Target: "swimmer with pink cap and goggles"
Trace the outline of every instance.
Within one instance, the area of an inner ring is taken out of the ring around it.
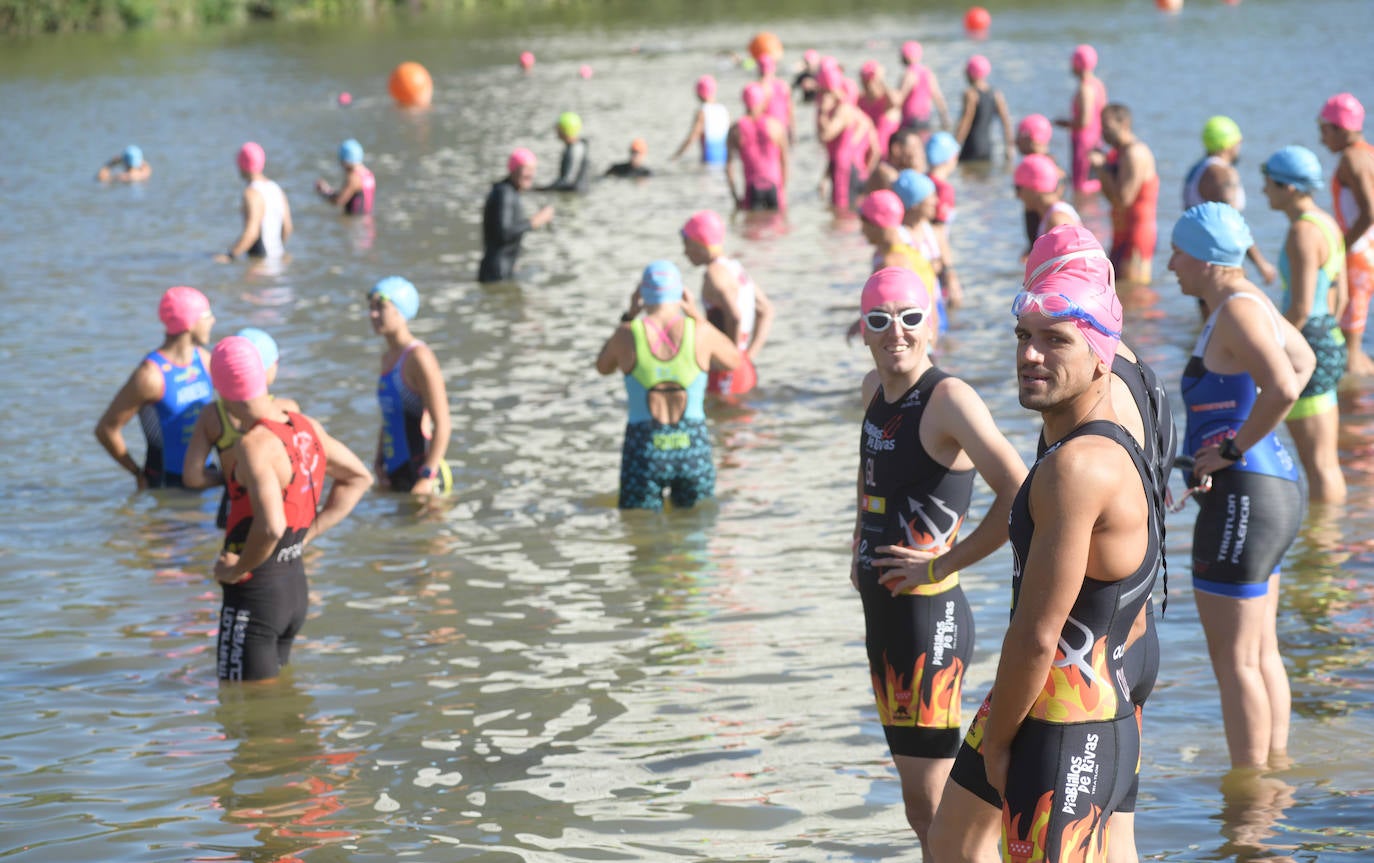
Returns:
[[[1064,225],[1050,231],[1037,239],[1027,260],[1023,288],[1013,299],[1010,312],[1019,318],[1035,312],[1050,318],[1073,320],[1098,359],[1110,369],[1122,336],[1123,310],[1115,289],[1115,273],[1107,255],[1090,231],[1079,226]]]

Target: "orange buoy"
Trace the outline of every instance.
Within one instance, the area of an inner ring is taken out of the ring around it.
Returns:
[[[755,35],[749,44],[749,52],[756,61],[762,56],[766,54],[770,55],[777,59],[781,58],[783,54],[783,48],[779,38],[770,32],[764,31]]]
[[[1156,0],[1156,5],[1158,9],[1165,12],[1174,13],[1179,12],[1183,5],[1183,0]]]
[[[397,66],[389,79],[389,92],[399,105],[406,107],[425,107],[430,104],[433,93],[433,84],[430,74],[421,64],[411,61],[407,61]]]
[[[964,17],[964,26],[967,31],[975,33],[983,32],[989,29],[991,21],[991,16],[986,8],[979,6],[975,6],[968,9]]]
[[[519,58],[519,66],[525,71],[531,70],[535,63],[535,55],[530,51],[527,50],[520,53]]]

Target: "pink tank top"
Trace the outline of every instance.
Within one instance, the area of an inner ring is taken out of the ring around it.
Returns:
[[[745,185],[751,188],[777,187],[781,179],[781,164],[779,147],[769,134],[766,116],[758,119],[748,116],[741,118],[737,123],[739,151],[743,165]]]
[[[923,65],[917,64],[909,68],[908,72],[915,75],[915,83],[902,106],[902,120],[905,125],[914,122],[924,123],[929,121],[932,104],[929,70]]]
[[[771,91],[766,114],[779,122],[785,130],[789,128],[789,112],[791,97],[790,88],[786,82],[778,78],[773,78],[770,87]]]
[[[359,173],[361,181],[361,189],[348,203],[348,212],[353,215],[372,213],[376,181],[372,172],[364,166],[360,165],[354,169]]]

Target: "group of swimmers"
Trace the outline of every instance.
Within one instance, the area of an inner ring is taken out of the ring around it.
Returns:
[[[1334,96],[1319,109],[1321,143],[1341,157],[1332,182],[1334,219],[1315,203],[1324,175],[1316,153],[1297,144],[1277,150],[1262,163],[1265,198],[1291,222],[1277,266],[1269,265],[1241,215],[1240,126],[1225,116],[1208,119],[1201,134],[1206,155],[1186,173],[1184,214],[1172,228],[1169,268],[1206,319],[1180,383],[1187,415],[1180,443],[1160,380],[1124,343],[1119,285],[1148,284],[1156,242],[1157,164],[1123,104],[1108,102],[1090,45],[1073,50],[1068,172],[1048,154],[1055,122],[1035,114],[1014,125],[984,56],[968,61],[960,119],[954,124],[918,43],[904,44],[902,83],[889,89],[876,62],[863,65],[856,85],[833,59],[808,52],[794,88],[815,104],[815,136],[826,148],[828,201],[841,212],[856,208],[874,254],[855,326],[875,364],[864,380],[851,578],[863,602],[868,658],[878,713],[900,778],[906,815],[927,860],[1006,860],[1132,859],[1143,709],[1161,666],[1151,595],[1161,571],[1169,476],[1178,462],[1199,510],[1191,551],[1194,594],[1216,676],[1232,765],[1262,769],[1285,761],[1291,698],[1276,635],[1280,564],[1302,521],[1301,461],[1312,502],[1340,503],[1346,495],[1335,448],[1335,389],[1343,374],[1374,369],[1360,344],[1374,279],[1374,149],[1363,138],[1364,109],[1351,93]],[[224,588],[218,651],[221,679],[269,679],[281,671],[305,611],[303,547],[349,512],[378,474],[392,489],[430,495],[450,490],[448,397],[434,352],[408,330],[420,300],[411,282],[390,276],[368,292],[370,320],[386,343],[378,389],[383,421],[372,471],[292,402],[268,394],[278,355],[269,335],[248,329],[206,351],[214,319],[203,293],[172,287],[158,307],[167,338],[141,362],[96,427],[102,445],[145,486],[225,484],[225,545],[214,571]],[[775,310],[738,259],[725,255],[726,219],[701,209],[680,227],[684,256],[705,273],[695,296],[672,260],[647,265],[595,363],[599,373],[623,375],[628,402],[618,505],[639,510],[690,506],[714,493],[707,397],[737,399],[752,390]],[[964,296],[947,237],[955,203],[949,176],[959,163],[992,157],[991,120],[1002,128],[1029,239],[1022,290],[1012,298],[1019,402],[1043,418],[1042,440],[1029,470],[973,387],[937,368],[933,351]],[[767,53],[742,95],[746,114],[731,123],[709,75],[695,82],[700,106],[678,155],[699,142],[702,163],[721,167],[738,209],[786,209],[790,151],[797,139],[794,94]],[[1012,548],[1012,612],[993,686],[964,735],[960,704],[974,631],[958,576],[1008,539]],[[519,193],[534,188],[535,156],[517,148],[486,200],[481,281],[510,279],[523,234],[551,223],[552,205],[525,218]],[[227,254],[278,254],[292,227],[284,193],[264,176],[263,150],[250,143],[239,152],[245,230]],[[584,190],[591,170],[580,117],[564,113],[555,128],[565,147],[559,177],[544,190]],[[370,205],[374,184],[355,142],[344,142],[345,184],[317,190],[341,209]],[[1106,249],[1083,224],[1065,192],[1106,196],[1114,231]],[[965,531],[975,472],[991,487],[994,499],[975,528]],[[138,413],[149,442],[144,466],[130,456],[120,429]],[[1281,312],[1245,274],[1245,263],[1284,286]],[[127,152],[101,170],[105,180],[114,168],[151,173],[140,152]],[[1296,461],[1275,433],[1284,419],[1300,455]]]

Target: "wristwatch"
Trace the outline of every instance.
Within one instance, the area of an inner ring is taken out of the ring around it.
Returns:
[[[417,476],[422,479],[430,479],[436,476],[436,471],[427,465],[423,465],[417,471]]]
[[[636,316],[635,314],[628,312],[621,314],[620,321],[623,323],[629,323],[635,320]]]
[[[1234,438],[1226,438],[1221,444],[1219,448],[1219,455],[1225,459],[1234,462],[1240,461],[1243,457],[1243,452],[1235,442]]]

